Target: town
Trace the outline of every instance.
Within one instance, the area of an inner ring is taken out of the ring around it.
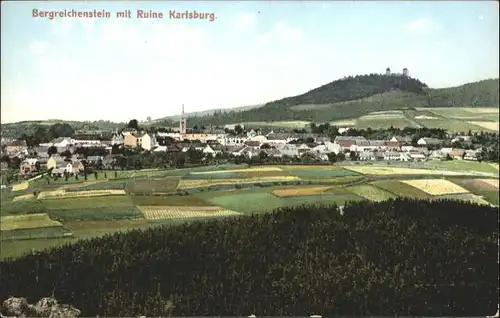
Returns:
[[[367,131],[344,127],[337,127],[326,124],[312,124],[308,127],[276,132],[269,129],[248,129],[243,125],[228,124],[223,127],[208,128],[198,127],[187,128],[187,119],[182,115],[178,128],[141,128],[136,120],[131,120],[127,126],[113,132],[105,132],[96,130],[78,131],[72,135],[55,138],[49,142],[34,144],[28,140],[19,139],[11,140],[2,139],[2,169],[19,169],[19,179],[13,173],[6,175],[5,183],[30,178],[48,170],[53,177],[85,175],[96,170],[171,168],[228,162],[239,163],[243,162],[281,164],[329,164],[341,161],[400,161],[404,162],[438,160],[498,161],[498,134],[490,132],[484,133],[452,133],[437,129],[418,128],[391,129],[379,131]],[[385,135],[385,138],[373,138],[377,135]]]

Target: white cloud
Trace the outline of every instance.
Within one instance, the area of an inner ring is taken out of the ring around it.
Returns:
[[[430,20],[429,20],[425,18],[421,18],[416,20],[415,20],[408,23],[404,26],[404,30],[408,33],[413,34],[423,34],[428,32],[433,26]]]
[[[301,41],[304,37],[304,33],[300,28],[296,28],[285,23],[281,22],[277,22],[270,31],[258,37],[256,41],[258,45],[266,45],[270,43],[281,42],[297,42]]]
[[[243,13],[238,16],[232,21],[231,28],[233,32],[238,33],[242,33],[250,31],[252,31],[256,28],[257,22],[256,15],[252,13]]]
[[[165,58],[167,56],[181,56],[184,54],[199,53],[198,50],[207,49],[213,39],[205,28],[197,27],[187,24],[176,23],[175,25],[163,23],[132,25],[125,22],[110,21],[102,26],[99,37],[103,45],[110,48],[106,53],[119,52],[127,55],[136,56],[140,54],[144,59],[148,57],[152,58],[157,57]]]
[[[76,19],[72,18],[58,18],[50,21],[51,25],[52,33],[53,36],[57,38],[66,37],[70,36],[72,31],[73,31],[74,25]]]
[[[31,44],[30,49],[30,50],[34,55],[39,56],[44,55],[48,50],[48,43],[43,41],[36,40]]]
[[[479,17],[479,20],[483,20],[484,18],[483,14],[482,16],[481,14]]]

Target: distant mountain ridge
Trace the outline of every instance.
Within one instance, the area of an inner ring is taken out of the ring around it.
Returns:
[[[207,116],[194,116],[188,120],[192,124],[204,125],[211,124],[217,125],[231,123],[282,121],[299,120],[320,122],[359,117],[370,112],[409,108],[414,107],[499,107],[499,79],[489,79],[450,88],[432,89],[417,79],[400,75],[390,75],[371,74],[346,77],[329,83],[302,94],[270,102],[261,107],[240,112],[223,113]]]

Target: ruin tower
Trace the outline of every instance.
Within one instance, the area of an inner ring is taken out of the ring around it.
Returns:
[[[386,69],[385,75],[388,76],[392,75],[391,74],[391,71],[389,67]]]
[[[404,68],[403,71],[403,76],[408,77],[409,77],[409,72],[407,68]]]
[[[180,121],[180,125],[179,130],[180,134],[186,134],[187,125],[186,124],[187,122],[184,111],[184,103],[182,106],[182,109]]]

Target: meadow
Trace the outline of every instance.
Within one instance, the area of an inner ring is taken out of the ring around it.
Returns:
[[[120,171],[116,179],[113,172],[107,172],[107,178],[77,182],[50,184],[38,180],[23,186],[23,190],[2,192],[1,212],[2,222],[1,236],[2,242],[1,257],[19,256],[28,252],[99,236],[135,229],[143,229],[162,224],[171,224],[193,220],[221,218],[267,212],[280,207],[289,207],[307,204],[336,204],[342,207],[347,202],[368,200],[379,201],[400,197],[407,197],[423,199],[439,199],[443,198],[498,205],[498,167],[492,164],[460,161],[434,162],[367,165],[351,164],[320,166],[259,166],[233,165],[187,169],[144,171]]]

